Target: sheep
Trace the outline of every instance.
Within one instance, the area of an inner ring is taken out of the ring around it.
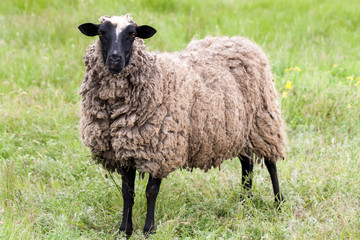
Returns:
[[[101,17],[100,24],[87,23],[81,24],[78,28],[85,36],[100,37],[87,49],[84,59],[86,71],[80,91],[82,98],[80,129],[82,141],[89,148],[94,160],[109,171],[121,173],[123,201],[123,216],[120,231],[128,236],[132,235],[132,208],[134,204],[134,182],[137,171],[150,174],[146,189],[147,205],[146,223],[142,232],[146,235],[154,232],[154,209],[161,182],[170,173],[180,168],[189,170],[199,168],[207,171],[220,165],[224,160],[239,157],[242,167],[242,184],[251,195],[253,165],[263,159],[271,177],[276,202],[281,203],[284,199],[279,189],[276,164],[277,160],[285,157],[284,143],[286,136],[271,69],[267,58],[259,46],[244,37],[207,37],[201,40],[192,40],[184,50],[177,52],[148,52],[143,40],[151,37],[157,32],[153,27],[146,25],[138,26],[128,14],[123,16]]]

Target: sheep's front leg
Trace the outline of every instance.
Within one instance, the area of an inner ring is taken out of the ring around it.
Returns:
[[[249,196],[252,196],[251,192],[252,184],[252,176],[254,164],[250,158],[244,156],[240,156],[239,158],[242,166],[242,183],[245,190]]]
[[[147,213],[145,225],[143,231],[144,235],[147,236],[155,231],[154,230],[154,216],[156,199],[159,191],[162,178],[153,178],[150,174],[149,177],[148,183],[146,188],[147,208]]]
[[[123,232],[128,236],[130,236],[131,235],[133,230],[132,225],[132,208],[134,204],[134,196],[135,198],[134,188],[136,172],[135,168],[129,167],[131,168],[123,168],[121,169],[122,179],[122,185],[123,207],[123,214],[122,223],[120,227],[120,233]]]
[[[285,201],[279,189],[279,185],[277,173],[276,162],[274,162],[268,159],[265,159],[265,164],[267,168],[270,175],[273,187],[273,189],[275,197],[275,201],[279,204],[280,204]]]

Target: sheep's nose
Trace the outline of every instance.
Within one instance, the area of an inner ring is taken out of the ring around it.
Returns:
[[[122,57],[118,54],[114,53],[110,55],[109,54],[108,59],[106,64],[110,72],[115,74],[121,72],[124,66],[124,62]]]
[[[118,64],[121,63],[121,59],[120,55],[116,54],[113,54],[109,56],[109,60],[114,64]]]

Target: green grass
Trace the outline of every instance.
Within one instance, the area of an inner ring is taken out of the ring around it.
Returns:
[[[131,12],[137,23],[153,25],[159,32],[146,43],[151,50],[174,51],[184,48],[194,36],[201,38],[207,35],[244,35],[261,45],[270,58],[288,132],[287,160],[278,163],[281,186],[287,201],[279,212],[274,205],[271,184],[267,171],[259,165],[255,168],[253,198],[243,200],[241,184],[241,167],[238,160],[227,161],[221,168],[205,173],[201,171],[176,171],[163,181],[158,199],[156,213],[157,233],[150,239],[360,239],[360,84],[360,20],[358,0],[339,1],[333,0],[260,0],[248,1],[152,0],[103,1],[37,0],[0,0],[0,55],[2,60],[0,66],[0,239],[116,239],[122,208],[122,198],[116,187],[101,168],[90,161],[88,150],[81,145],[79,134],[79,89],[84,71],[82,56],[87,45],[94,41],[78,33],[77,26],[85,22],[96,22],[101,15],[117,15]],[[144,193],[146,181],[137,180],[134,214],[135,239],[142,239],[141,230],[145,221],[146,201]],[[115,175],[116,180],[120,183],[120,177]]]

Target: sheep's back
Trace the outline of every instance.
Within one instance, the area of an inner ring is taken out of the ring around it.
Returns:
[[[284,157],[283,142],[283,127],[276,92],[267,57],[259,47],[246,38],[236,37],[213,38],[209,37],[202,40],[193,40],[185,50],[180,53],[180,57],[189,63],[196,74],[190,74],[188,78],[193,78],[194,90],[192,94],[192,107],[189,113],[191,125],[190,124],[191,133],[189,141],[189,158],[187,162],[189,167],[198,167],[206,170],[221,164],[223,160],[240,155],[251,157],[255,153],[259,158],[268,157],[274,160]]]

